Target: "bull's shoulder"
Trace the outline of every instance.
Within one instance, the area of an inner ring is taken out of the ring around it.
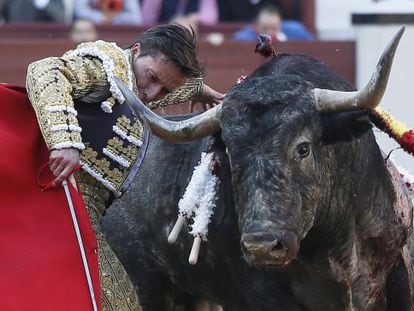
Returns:
[[[409,192],[406,186],[401,174],[396,167],[391,161],[387,161],[387,169],[390,174],[391,178],[394,188],[395,196],[394,209],[398,220],[403,226],[407,233],[412,233],[413,205],[413,198]]]

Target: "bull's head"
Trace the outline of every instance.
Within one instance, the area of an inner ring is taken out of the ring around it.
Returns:
[[[378,63],[376,70],[365,88],[359,91],[349,92],[310,88],[309,83],[305,83],[294,77],[283,79],[272,77],[252,78],[232,89],[226,96],[223,104],[188,120],[177,122],[169,121],[153,113],[131,92],[117,79],[118,85],[135,114],[148,124],[154,134],[170,142],[177,143],[200,139],[221,129],[223,139],[227,147],[230,162],[236,206],[241,234],[241,245],[246,258],[249,262],[260,265],[285,265],[296,257],[301,242],[314,224],[314,219],[317,212],[317,201],[321,199],[320,176],[320,168],[317,160],[321,155],[318,150],[322,137],[321,113],[331,113],[374,108],[378,105],[385,90],[396,48],[404,30],[403,27],[395,36],[385,50]]]

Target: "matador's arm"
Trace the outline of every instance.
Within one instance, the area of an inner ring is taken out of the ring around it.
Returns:
[[[103,68],[102,62],[98,59],[91,57],[69,56],[64,56],[59,58],[55,57],[48,58],[29,64],[26,82],[29,98],[34,108],[45,141],[49,149],[74,148],[81,150],[85,148],[80,134],[81,130],[78,123],[76,110],[74,108],[74,99],[79,98],[96,88],[101,88],[107,83],[106,78],[106,74]]]

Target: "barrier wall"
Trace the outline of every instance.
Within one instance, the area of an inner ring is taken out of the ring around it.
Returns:
[[[73,48],[74,44],[68,40],[68,27],[63,25],[5,25],[0,27],[0,82],[6,82],[20,85],[24,84],[27,65],[34,61],[45,57],[62,55],[66,50]],[[205,66],[205,81],[211,86],[221,92],[226,92],[237,80],[242,75],[247,75],[264,61],[262,57],[254,53],[254,43],[235,42],[228,38],[236,30],[236,25],[223,25],[221,28],[217,26],[208,28],[200,28],[199,53],[199,59]],[[351,41],[316,41],[310,42],[292,41],[278,43],[274,46],[278,52],[301,53],[313,56],[331,65],[345,78],[355,85],[355,44]],[[100,37],[105,40],[117,42],[120,46],[125,46],[130,43],[143,31],[143,27],[113,27],[103,26],[99,28]],[[214,45],[206,41],[205,37],[212,33],[221,33],[224,37],[223,44]]]

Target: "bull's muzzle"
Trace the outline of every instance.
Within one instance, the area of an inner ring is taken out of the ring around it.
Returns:
[[[253,234],[243,234],[241,240],[241,246],[247,260],[251,264],[259,266],[286,266],[295,258],[298,250],[298,245],[297,240],[293,234],[286,233],[282,236],[277,237],[273,235],[255,233]]]

